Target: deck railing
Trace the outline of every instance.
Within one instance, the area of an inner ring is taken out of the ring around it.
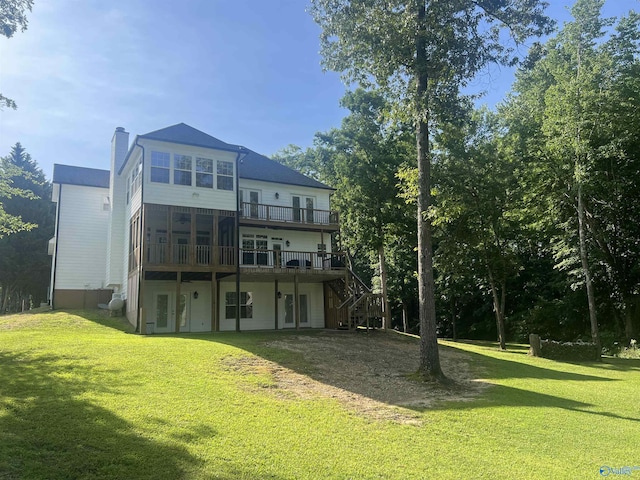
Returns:
[[[310,252],[282,250],[240,249],[240,266],[247,267],[271,269],[275,268],[294,269],[332,270],[341,270],[345,268],[345,254],[335,252]],[[186,265],[209,266],[234,266],[236,261],[236,248],[232,246],[221,246],[199,245],[179,244],[154,243],[146,245],[144,262],[149,265]]]
[[[339,222],[338,212],[334,211],[305,208],[296,208],[290,207],[246,202],[241,203],[241,218],[278,222],[319,225],[337,225]]]

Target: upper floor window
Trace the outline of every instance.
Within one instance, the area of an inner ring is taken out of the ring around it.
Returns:
[[[212,159],[197,157],[196,160],[196,186],[199,187],[213,188],[213,161]]]
[[[233,162],[217,160],[217,188],[220,190],[233,190],[234,177],[234,169]]]
[[[151,154],[151,182],[164,183],[170,183],[170,157],[169,153],[152,151]]]
[[[192,185],[192,157],[186,155],[174,154],[174,184],[179,185]]]
[[[134,194],[140,189],[142,180],[142,161],[140,160],[134,167],[130,176],[129,188],[129,192],[130,198],[133,198]]]

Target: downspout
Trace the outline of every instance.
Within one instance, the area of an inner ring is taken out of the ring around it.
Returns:
[[[236,205],[235,226],[236,247],[235,251],[236,271],[236,280],[235,284],[236,296],[236,316],[235,320],[236,326],[236,331],[240,333],[240,251],[240,237],[239,218],[241,213],[239,181],[239,169],[240,157],[245,153],[243,147],[241,147],[237,154],[235,164]]]
[[[142,318],[140,318],[141,305],[140,304],[141,292],[143,281],[142,277],[143,273],[142,266],[143,250],[142,246],[144,230],[143,231],[144,209],[144,182],[145,160],[145,150],[143,146],[138,144],[137,137],[134,145],[142,148],[141,166],[142,164],[140,193],[141,197],[139,232],[139,244],[138,267],[138,273],[137,306],[136,318],[137,318],[136,332],[140,332]]]
[[[59,239],[59,227],[61,206],[62,190],[62,183],[59,184],[56,218],[55,239],[55,246],[52,269],[53,267],[53,275],[51,289],[51,309],[54,309],[55,288],[57,272],[57,262]]]

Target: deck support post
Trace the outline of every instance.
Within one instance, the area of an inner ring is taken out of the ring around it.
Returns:
[[[178,270],[177,275],[176,293],[175,310],[175,333],[179,333],[180,329],[180,304],[181,288],[181,284],[182,272]]]
[[[277,278],[274,283],[274,327],[276,331],[278,328],[278,307],[279,299],[278,297],[279,285]]]
[[[298,329],[300,328],[300,316],[299,293],[299,282],[298,275],[296,272],[294,275],[294,308],[295,328]]]

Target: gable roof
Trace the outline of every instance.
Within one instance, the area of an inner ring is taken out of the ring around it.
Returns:
[[[110,172],[106,170],[97,169],[58,164],[54,164],[53,177],[53,183],[96,187],[109,188],[110,178]]]
[[[139,136],[138,138],[142,138],[182,144],[201,147],[232,151],[240,151],[244,148],[236,145],[229,144],[207,134],[190,126],[183,123],[174,125]]]
[[[142,135],[135,138],[147,139],[234,152],[247,153],[241,159],[238,173],[240,178],[325,189],[334,190],[330,187],[265,156],[250,150],[245,147],[224,142],[184,123],[181,123]],[[135,140],[120,171],[122,173],[135,144]]]
[[[241,157],[238,172],[240,178],[301,186],[334,190],[334,189],[316,180],[302,174],[295,170],[269,158],[249,150],[248,156]]]

